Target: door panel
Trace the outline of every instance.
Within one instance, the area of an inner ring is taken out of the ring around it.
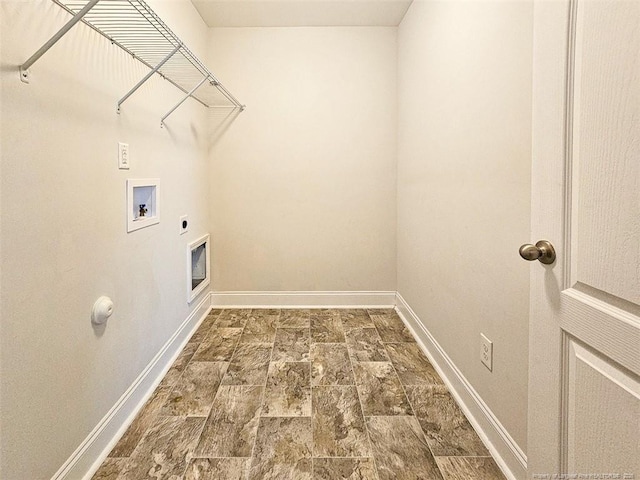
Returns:
[[[562,292],[562,316],[561,325],[562,331],[581,340],[614,361],[633,372],[640,372],[640,333],[637,316],[598,299],[577,289],[568,289]]]
[[[573,219],[572,232],[574,236],[571,255],[575,255],[572,272],[572,284],[579,282],[633,303],[640,304],[640,159],[638,155],[640,150],[640,29],[637,22],[640,17],[640,1],[606,1],[580,0],[577,4],[576,23],[573,131]]]
[[[612,478],[640,478],[640,285],[640,0],[536,0],[534,11],[534,61],[532,207],[532,242],[545,238],[555,245],[558,256],[554,266],[532,265],[531,290],[528,465],[529,478],[550,478],[554,474],[573,474],[587,478],[605,474],[620,475]]]
[[[566,178],[567,200],[567,257],[570,261],[569,278],[561,297],[560,328],[562,332],[565,363],[562,388],[565,393],[561,417],[565,423],[561,456],[566,473],[591,473],[639,474],[637,452],[640,446],[640,396],[638,377],[640,368],[640,198],[640,1],[575,0],[572,11],[573,55],[573,76],[569,80],[567,163],[570,173]]]
[[[570,339],[567,346],[569,350],[568,395],[569,426],[568,431],[568,472],[599,473],[617,473],[622,478],[632,478],[632,473],[640,471],[640,431],[638,423],[630,420],[640,418],[640,383],[635,376],[577,341]],[[602,415],[603,404],[613,414]],[[630,416],[620,414],[627,411]]]

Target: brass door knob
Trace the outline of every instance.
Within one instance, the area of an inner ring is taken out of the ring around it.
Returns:
[[[556,256],[555,249],[549,241],[545,240],[540,240],[535,245],[529,244],[525,244],[520,247],[519,253],[522,258],[528,261],[538,260],[544,264],[550,264],[554,263]]]

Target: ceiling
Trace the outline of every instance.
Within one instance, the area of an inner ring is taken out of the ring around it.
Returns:
[[[285,27],[308,26],[398,26],[412,1],[413,0],[191,0],[208,26],[213,27]]]

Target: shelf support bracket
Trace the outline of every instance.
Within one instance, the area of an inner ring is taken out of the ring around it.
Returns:
[[[191,91],[189,91],[187,95],[181,99],[179,103],[175,105],[172,109],[161,118],[161,128],[164,124],[164,120],[170,115],[185,101],[190,97],[191,97],[196,90],[210,77],[205,76]]]
[[[122,103],[126,100],[139,88],[169,60],[179,50],[184,46],[180,43],[154,68],[142,79],[126,94],[118,101],[117,108],[117,113],[120,113],[120,108]]]
[[[216,87],[230,102],[234,104],[236,108],[240,108],[240,111],[243,111],[245,109],[245,105],[242,105],[216,78],[213,78],[212,85]]]
[[[20,67],[20,77],[23,82],[28,83],[29,81],[29,73],[28,69],[45,53],[56,43],[77,23],[97,4],[99,0],[91,0],[71,19],[22,65]]]

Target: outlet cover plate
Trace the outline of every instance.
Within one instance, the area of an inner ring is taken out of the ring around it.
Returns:
[[[188,215],[184,215],[180,217],[180,231],[179,229],[180,236],[188,231]]]
[[[481,352],[480,358],[482,363],[492,372],[493,356],[493,343],[485,335],[481,333]]]

